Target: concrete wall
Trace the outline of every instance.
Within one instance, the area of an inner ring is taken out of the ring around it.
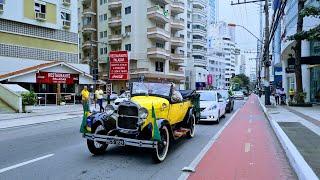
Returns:
[[[0,99],[4,101],[6,103],[13,109],[17,112],[22,112],[22,99],[21,95],[18,94],[8,89],[4,86],[1,83],[0,86]]]

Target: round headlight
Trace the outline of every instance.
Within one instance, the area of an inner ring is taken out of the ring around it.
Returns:
[[[108,116],[109,115],[113,114],[115,110],[113,106],[111,105],[107,105],[105,108],[105,112]]]
[[[140,108],[139,111],[139,118],[144,119],[146,119],[148,115],[148,110],[145,108]]]

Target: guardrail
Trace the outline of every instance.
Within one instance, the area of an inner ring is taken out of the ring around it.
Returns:
[[[11,108],[17,112],[21,113],[22,111],[23,113],[22,104],[22,99],[21,95],[17,93],[12,91],[4,86],[5,85],[0,84],[0,99],[1,99],[11,107],[9,108]]]

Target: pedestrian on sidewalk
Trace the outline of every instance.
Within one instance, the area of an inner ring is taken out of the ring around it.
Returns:
[[[100,86],[98,86],[96,92],[95,90],[95,95],[96,101],[97,101],[100,108],[100,112],[104,112],[103,103],[103,93],[104,95],[102,88],[101,90]]]
[[[81,92],[82,99],[83,111],[83,119],[81,124],[80,131],[81,133],[85,133],[87,132],[86,127],[87,121],[86,123],[87,119],[87,118],[90,112],[89,104],[90,96],[90,92],[88,90],[87,86],[84,86],[83,90]]]
[[[280,97],[280,104],[282,105],[286,105],[286,94],[283,87],[282,89],[281,87],[280,93],[279,91]]]
[[[280,89],[278,86],[275,91],[275,95],[276,105],[279,105],[280,103]]]
[[[293,88],[290,88],[289,93],[290,100],[292,103],[293,99],[295,93]]]
[[[122,87],[120,91],[120,95],[123,95],[121,94],[125,93],[125,91],[123,87]]]

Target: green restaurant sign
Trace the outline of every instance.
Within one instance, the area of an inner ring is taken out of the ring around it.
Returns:
[[[310,55],[313,56],[320,56],[320,41],[311,41],[310,44]]]

